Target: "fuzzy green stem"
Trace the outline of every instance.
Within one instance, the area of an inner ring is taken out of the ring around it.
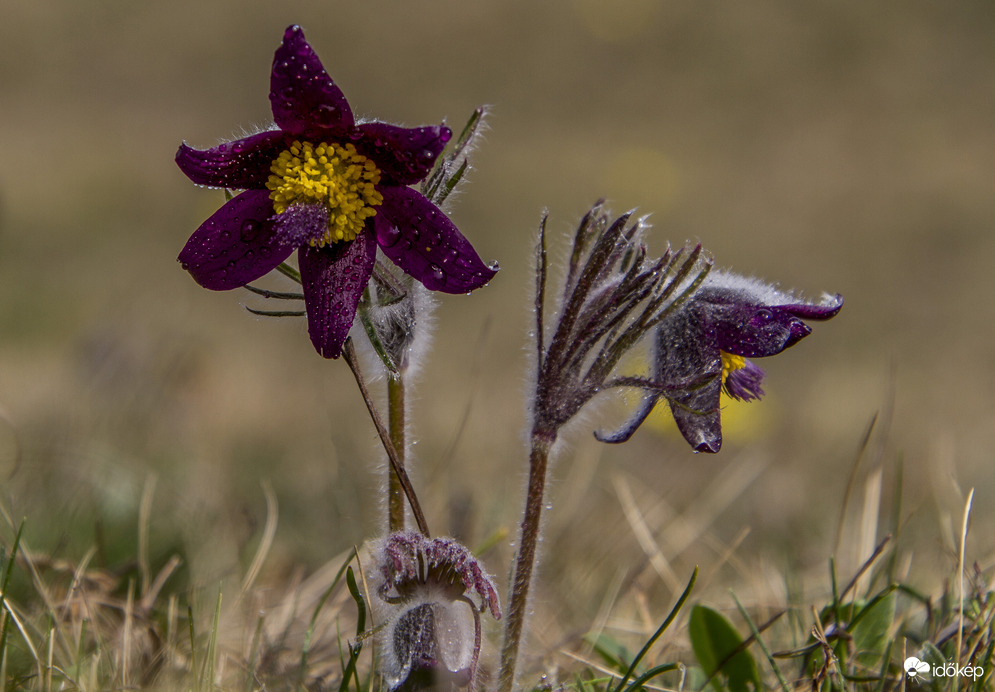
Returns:
[[[388,425],[391,441],[398,456],[398,461],[403,469],[406,460],[405,417],[405,388],[403,374],[400,373],[396,376],[387,377],[387,401]],[[400,479],[393,466],[388,466],[388,525],[390,533],[405,530],[405,522],[404,495]]]
[[[544,504],[545,486],[550,451],[556,439],[556,432],[533,429],[531,440],[530,468],[524,517],[521,526],[521,533],[515,573],[510,595],[498,683],[498,692],[511,692],[514,684],[519,651],[528,609],[528,595],[534,568],[541,523],[541,515]]]

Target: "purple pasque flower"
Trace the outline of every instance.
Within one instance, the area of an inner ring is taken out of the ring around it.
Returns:
[[[396,532],[374,542],[369,548],[375,567],[373,578],[377,597],[373,605],[381,629],[380,666],[389,690],[444,689],[469,686],[476,687],[477,666],[482,642],[480,612],[487,609],[495,619],[500,619],[501,612],[494,584],[467,549],[451,538],[430,539],[414,531]]]
[[[660,323],[655,333],[650,380],[640,407],[622,428],[611,434],[597,433],[598,440],[615,443],[627,441],[662,397],[667,399],[679,430],[696,452],[718,453],[722,442],[720,419],[720,393],[723,389],[731,397],[746,401],[762,398],[763,370],[746,358],[775,356],[813,331],[803,320],[828,320],[839,312],[843,304],[843,296],[825,294],[819,302],[804,301],[765,282],[729,272],[713,271],[689,300]]]
[[[401,269],[431,290],[463,294],[487,284],[496,271],[483,263],[472,246],[440,209],[409,185],[425,179],[452,134],[446,125],[406,128],[379,122],[357,123],[345,97],[326,72],[299,26],[290,26],[274,56],[269,94],[276,128],[201,151],[182,144],[176,155],[177,166],[196,184],[242,190],[197,229],[179,255],[179,261],[200,285],[213,290],[228,290],[246,285],[277,267],[297,248],[310,337],[317,351],[326,358],[337,358],[355,317],[357,307],[372,274],[378,248]]]

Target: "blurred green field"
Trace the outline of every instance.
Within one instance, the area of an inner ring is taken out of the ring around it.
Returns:
[[[728,587],[757,606],[827,589],[826,561],[833,552],[845,489],[867,427],[878,418],[856,478],[839,555],[842,573],[852,573],[886,530],[902,465],[901,536],[913,579],[927,592],[956,566],[953,548],[967,491],[976,488],[967,556],[989,574],[995,563],[995,393],[995,302],[991,265],[995,255],[995,10],[990,2],[651,2],[316,2],[71,2],[8,0],[0,9],[0,504],[16,522],[27,517],[25,540],[35,553],[74,562],[96,545],[98,565],[117,566],[135,558],[141,493],[154,478],[150,534],[153,565],[181,553],[185,563],[173,578],[215,597],[218,579],[238,578],[253,556],[266,514],[262,483],[271,483],[279,504],[279,527],[260,580],[278,593],[297,570],[309,572],[381,530],[383,455],[346,365],[316,356],[301,321],[254,318],[241,307],[259,303],[246,292],[210,293],[198,287],[174,260],[190,233],[223,202],[222,193],[195,188],[172,163],[180,141],[203,148],[269,121],[269,65],[286,25],[298,22],[358,114],[410,125],[446,121],[457,129],[477,105],[491,105],[490,130],[451,216],[486,260],[497,259],[503,271],[475,295],[441,297],[434,344],[413,388],[414,479],[432,529],[476,545],[503,528],[511,533],[485,560],[504,588],[526,469],[524,393],[528,385],[532,245],[541,211],[548,208],[553,261],[562,258],[566,235],[596,198],[652,215],[651,252],[699,239],[722,266],[765,277],[814,296],[825,290],[846,296],[844,311],[797,347],[767,362],[766,400],[728,413],[725,447],[717,457],[694,456],[664,420],[618,448],[599,445],[589,431],[622,421],[624,404],[610,397],[571,428],[555,465],[534,631],[542,647],[554,648],[591,625],[612,591],[662,617],[696,563],[704,570],[695,596],[729,608]],[[650,560],[632,527],[642,521],[663,551]]]

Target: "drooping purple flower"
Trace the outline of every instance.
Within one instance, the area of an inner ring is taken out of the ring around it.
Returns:
[[[414,531],[392,533],[369,546],[376,570],[373,576],[377,598],[373,604],[381,629],[381,668],[390,690],[448,689],[455,687],[475,686],[481,643],[480,612],[486,610],[499,620],[501,612],[494,584],[467,549],[451,538],[429,539]]]
[[[195,230],[178,259],[200,285],[213,290],[228,290],[246,285],[279,266],[297,248],[310,337],[318,353],[327,358],[337,358],[355,317],[357,306],[372,274],[378,248],[401,269],[431,290],[463,294],[487,284],[496,271],[483,263],[472,246],[447,216],[410,185],[425,179],[452,134],[446,125],[406,128],[379,122],[357,123],[345,97],[329,76],[298,26],[290,26],[274,56],[269,94],[276,128],[201,151],[182,144],[176,155],[177,166],[196,184],[242,191]]]
[[[775,356],[812,332],[804,320],[827,320],[835,316],[843,305],[842,295],[824,295],[819,302],[803,301],[760,280],[722,271],[713,271],[689,300],[659,324],[654,339],[651,372],[652,387],[647,387],[641,405],[624,427],[611,434],[597,433],[598,440],[615,443],[627,441],[662,397],[666,399],[681,433],[696,452],[718,453],[722,442],[720,418],[720,393],[723,389],[733,398],[748,401],[762,397],[764,371],[746,358]]]

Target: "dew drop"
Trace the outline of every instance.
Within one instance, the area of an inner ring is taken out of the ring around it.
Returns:
[[[446,274],[443,269],[439,266],[435,264],[430,264],[429,269],[432,279],[440,284],[444,284],[446,281]]]
[[[186,262],[180,262],[181,268],[184,270],[189,270],[190,268],[190,264]]]
[[[499,263],[496,261],[492,261],[488,266],[489,269],[493,271],[499,271],[500,269]]]
[[[261,229],[261,224],[257,221],[249,219],[245,221],[241,226],[240,236],[242,241],[249,242],[255,239],[258,235]]]
[[[399,228],[392,224],[387,225],[380,225],[377,236],[378,244],[382,247],[387,248],[395,246],[401,238],[401,232]]]
[[[319,122],[323,122],[329,124],[336,122],[339,116],[339,109],[335,106],[324,104],[317,107],[317,118]]]

